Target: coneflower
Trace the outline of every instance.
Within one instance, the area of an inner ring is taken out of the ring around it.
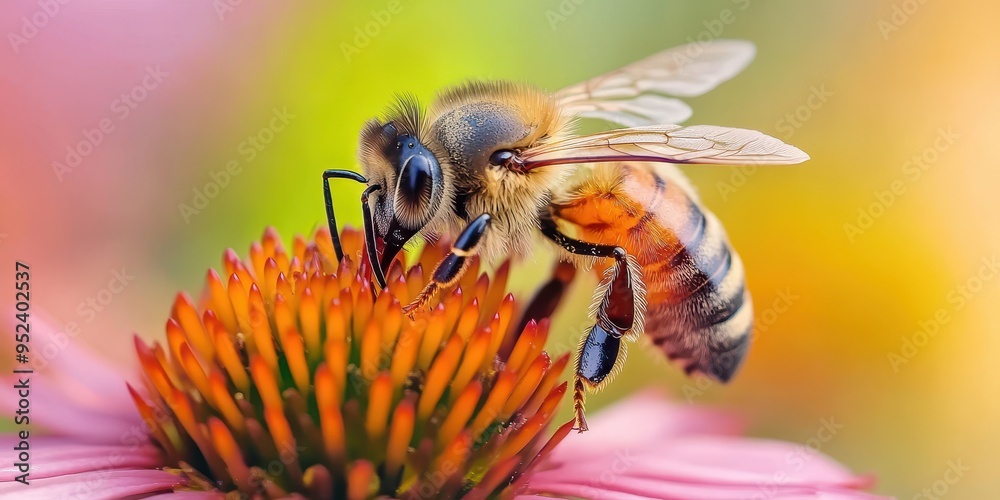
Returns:
[[[567,388],[560,376],[568,361],[567,353],[554,360],[543,350],[549,323],[531,321],[519,332],[512,323],[517,308],[513,296],[505,293],[509,264],[505,263],[490,277],[471,268],[462,282],[438,294],[427,307],[409,316],[401,310],[425,284],[423,273],[444,255],[441,245],[426,245],[417,264],[404,271],[400,259],[388,270],[386,290],[374,291],[361,252],[362,234],[347,230],[342,237],[346,257],[338,263],[327,231],[320,230],[312,242],[298,237],[287,251],[273,230],[267,230],[244,264],[232,251],[225,253],[223,272],[208,271],[205,295],[197,302],[179,293],[166,326],[167,344],[149,346],[136,337],[136,349],[145,375],[146,389],[128,388],[168,463],[188,479],[191,489],[231,491],[276,498],[298,493],[314,497],[365,498],[379,496],[424,498],[468,495],[481,498],[500,494],[517,483],[571,428],[567,422],[551,438],[546,431]],[[506,340],[514,348],[501,353]]]

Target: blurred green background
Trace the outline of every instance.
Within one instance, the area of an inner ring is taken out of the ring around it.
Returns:
[[[878,491],[916,499],[957,463],[970,467],[946,492],[953,498],[993,498],[999,489],[1000,389],[996,355],[1000,350],[1000,279],[993,281],[1000,244],[997,159],[991,152],[1000,129],[1000,42],[995,23],[1000,7],[987,1],[701,1],[517,0],[500,3],[392,1],[229,4],[177,1],[184,15],[163,26],[159,14],[125,2],[72,7],[13,58],[6,101],[13,111],[2,132],[8,164],[37,165],[0,189],[5,214],[34,206],[31,216],[7,219],[2,250],[35,258],[43,305],[58,322],[85,319],[82,338],[123,361],[132,355],[123,333],[159,334],[176,289],[199,290],[206,267],[216,266],[225,247],[244,251],[268,224],[285,236],[310,232],[324,219],[319,174],[326,167],[355,168],[356,135],[363,121],[381,112],[396,92],[410,92],[427,101],[440,88],[474,77],[526,80],[553,91],[701,36],[748,39],[758,46],[758,57],[745,72],[703,97],[686,100],[695,110],[690,122],[759,129],[808,151],[813,160],[803,166],[750,169],[711,167],[686,168],[706,204],[720,217],[744,260],[758,318],[757,338],[742,373],[726,387],[689,380],[650,352],[635,348],[626,369],[607,392],[592,398],[591,408],[601,407],[644,385],[664,386],[682,402],[719,406],[746,417],[752,435],[808,443],[831,421],[842,427],[820,449],[857,471],[878,474]],[[96,153],[60,182],[49,167],[69,142],[106,115],[114,96],[136,84],[151,63],[171,72]],[[582,327],[578,312],[589,300],[593,281],[580,280],[556,322],[554,344],[573,345]],[[79,308],[123,266],[136,276],[126,291],[92,318]],[[337,183],[340,220],[359,223],[357,186]],[[244,140],[270,126],[276,111],[289,123],[252,155]],[[234,161],[241,169],[199,209],[195,198]],[[58,51],[59,29],[95,43],[71,57]],[[120,32],[112,45],[93,26],[129,18],[137,28]]]

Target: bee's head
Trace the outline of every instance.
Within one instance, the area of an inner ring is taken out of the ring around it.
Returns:
[[[419,108],[404,101],[386,119],[369,121],[363,129],[360,140],[359,159],[370,184],[381,187],[372,196],[371,205],[374,230],[376,238],[381,240],[382,252],[380,263],[383,271],[409,239],[430,223],[447,203],[447,187],[446,176],[435,154],[421,138],[419,126]]]

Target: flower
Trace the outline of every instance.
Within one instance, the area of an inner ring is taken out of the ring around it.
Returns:
[[[775,494],[827,494],[862,498],[857,489],[868,484],[822,456],[809,455],[805,466],[780,462],[796,450],[789,445],[739,439],[728,419],[696,409],[677,409],[646,394],[597,417],[590,432],[565,441],[573,421],[549,428],[567,386],[561,379],[570,355],[551,358],[543,349],[548,332],[548,320],[513,323],[519,307],[506,289],[507,263],[489,277],[474,263],[459,284],[445,290],[410,318],[401,307],[424,286],[424,272],[444,255],[445,246],[429,244],[406,271],[400,258],[388,269],[386,291],[372,292],[359,232],[345,231],[342,238],[347,257],[337,263],[328,231],[320,230],[311,241],[296,237],[289,252],[273,230],[268,230],[243,263],[232,250],[224,254],[224,274],[209,270],[200,300],[179,293],[166,326],[165,344],[135,340],[140,369],[130,377],[117,372],[80,347],[63,341],[64,352],[33,381],[33,422],[51,431],[51,436],[32,436],[30,487],[12,481],[24,473],[16,466],[0,470],[0,492],[40,497],[113,498],[167,494],[210,499],[232,493],[260,499],[300,495],[313,498],[453,498],[557,496],[595,498],[728,498],[756,493],[770,476]],[[36,343],[56,333],[36,320]],[[20,436],[5,436],[3,446],[16,447]],[[4,393],[2,403],[11,408],[17,404]],[[785,476],[767,475],[786,467]]]

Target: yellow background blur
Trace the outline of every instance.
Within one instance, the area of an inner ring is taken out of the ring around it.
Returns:
[[[84,339],[118,360],[131,359],[127,332],[159,336],[176,289],[199,290],[205,268],[217,265],[224,247],[243,252],[268,224],[284,235],[309,232],[324,219],[319,174],[326,167],[355,168],[356,134],[364,120],[381,112],[395,92],[410,92],[426,100],[442,87],[473,77],[526,80],[553,91],[698,37],[747,39],[758,45],[758,58],[742,74],[703,97],[686,100],[696,110],[690,122],[756,128],[807,150],[813,160],[803,166],[750,169],[719,167],[685,168],[707,204],[724,222],[745,263],[758,317],[758,335],[742,373],[727,388],[688,380],[653,354],[636,348],[617,384],[591,401],[596,409],[643,385],[666,386],[680,401],[719,406],[746,417],[753,435],[808,442],[831,420],[839,429],[820,449],[858,471],[878,474],[878,491],[913,499],[958,463],[971,468],[947,489],[950,498],[993,498],[1000,489],[1000,375],[1000,280],[995,275],[1000,243],[996,137],[1000,136],[1000,40],[996,2],[925,0],[760,1],[754,0],[612,2],[608,0],[521,0],[495,3],[394,1],[241,4],[219,12],[208,2],[176,2],[186,12],[164,27],[142,11],[142,2],[73,5],[10,60],[7,94],[15,109],[4,124],[3,256],[31,260],[39,286],[35,301],[59,323],[80,322]],[[50,162],[65,155],[64,146],[109,113],[109,102],[143,77],[145,64],[162,64],[171,74],[116,130],[101,149],[59,183]],[[90,26],[115,8],[156,28],[130,30],[118,43],[64,57],[57,42],[65,35],[87,43]],[[556,320],[557,341],[572,344],[583,326],[578,318],[594,283],[581,280]],[[136,277],[114,301],[96,312],[83,305],[122,267]],[[243,142],[284,109],[294,117],[252,160]],[[232,160],[242,168],[197,214],[181,212]],[[360,223],[355,186],[337,184],[340,220]],[[47,81],[49,96],[13,79],[20,75]],[[61,126],[63,114],[72,115],[80,125]],[[94,79],[104,70],[121,76]]]

